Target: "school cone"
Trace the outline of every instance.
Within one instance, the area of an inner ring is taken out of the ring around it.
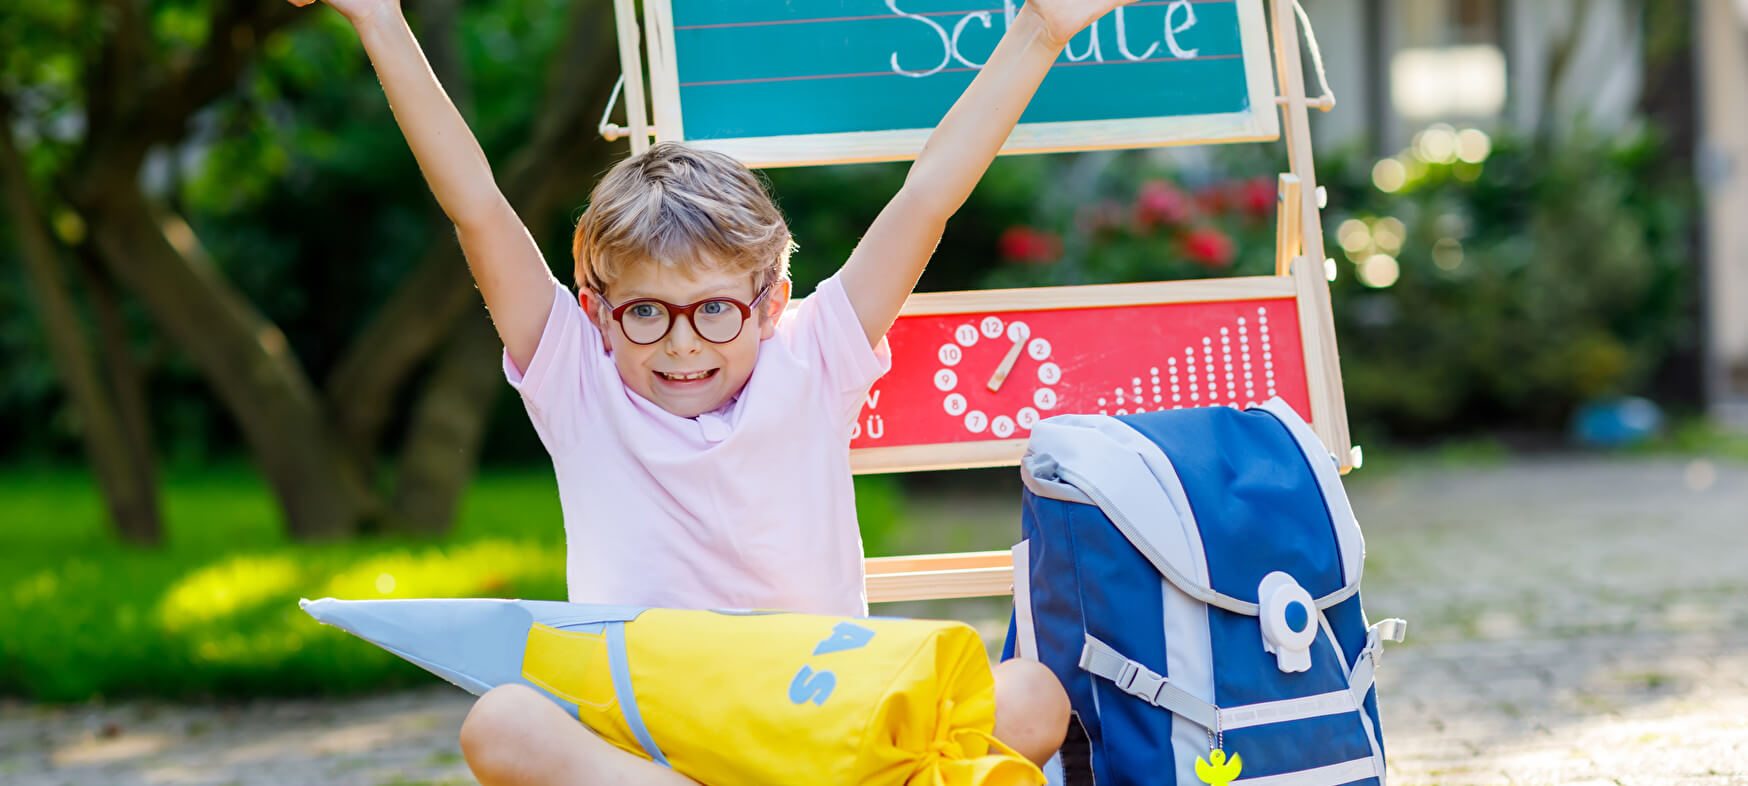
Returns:
[[[677,610],[501,599],[405,599],[348,601],[329,599],[299,601],[310,616],[371,642],[476,695],[505,684],[523,684],[541,692],[615,746],[711,784],[855,783],[876,786],[1002,786],[1043,783],[1040,769],[992,737],[994,718],[993,679],[981,639],[971,627],[959,622],[778,613]]]

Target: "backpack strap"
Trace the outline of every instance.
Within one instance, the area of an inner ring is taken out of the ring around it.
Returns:
[[[1081,669],[1112,682],[1119,689],[1162,709],[1201,725],[1211,732],[1218,731],[1220,712],[1218,708],[1193,696],[1140,663],[1126,657],[1094,636],[1087,634],[1079,664]]]
[[[609,653],[609,668],[616,696],[624,720],[644,751],[655,763],[672,767],[656,743],[641,716],[632,684],[623,622],[607,623],[604,631]]]
[[[1356,702],[1362,703],[1373,684],[1378,661],[1381,656],[1383,641],[1401,643],[1405,637],[1407,622],[1399,618],[1389,618],[1368,627],[1366,644],[1356,656],[1349,682],[1350,689]]]

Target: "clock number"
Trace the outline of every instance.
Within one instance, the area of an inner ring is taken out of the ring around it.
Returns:
[[[1023,407],[1016,414],[1016,420],[1019,427],[1030,430],[1035,426],[1039,419],[1039,412],[1035,409],[1031,407]]]
[[[956,366],[961,360],[963,356],[962,351],[958,345],[953,343],[948,343],[941,346],[938,352],[938,356],[941,363],[946,366]]]
[[[1004,415],[998,416],[991,421],[990,426],[991,433],[998,438],[1006,438],[1012,435],[1015,429],[1015,421]]]
[[[996,338],[1002,334],[1003,326],[1003,322],[999,317],[993,316],[987,316],[981,322],[981,331],[984,336],[992,339]]]
[[[1046,385],[1054,385],[1061,379],[1061,371],[1059,366],[1054,363],[1044,363],[1038,369],[1037,375],[1040,382]]]
[[[957,343],[965,347],[969,347],[975,344],[979,338],[977,328],[970,324],[964,324],[955,329],[955,339]]]
[[[1057,403],[1057,397],[1053,390],[1049,388],[1040,388],[1034,394],[1034,403],[1039,410],[1047,411],[1053,409]]]
[[[1016,321],[1008,325],[1006,334],[1008,339],[1016,343],[1023,342],[1030,337],[1029,325],[1026,322]]]
[[[988,424],[987,416],[980,410],[973,410],[966,415],[964,421],[965,426],[969,432],[974,434],[983,432]]]
[[[1040,361],[1046,360],[1051,355],[1051,344],[1045,339],[1042,338],[1032,339],[1028,346],[1028,354],[1033,360]]]
[[[957,377],[953,370],[944,368],[937,371],[934,380],[936,387],[943,392],[952,390],[957,385]]]
[[[967,408],[967,401],[965,397],[958,393],[952,393],[945,397],[943,403],[946,413],[951,416],[956,417],[964,413]]]

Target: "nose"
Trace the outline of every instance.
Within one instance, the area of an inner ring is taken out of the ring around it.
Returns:
[[[677,356],[697,354],[701,349],[703,341],[697,334],[690,319],[682,317],[675,320],[668,334],[664,339],[664,350],[671,356]]]

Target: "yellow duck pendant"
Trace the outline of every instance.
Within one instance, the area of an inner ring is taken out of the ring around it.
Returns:
[[[1227,786],[1240,775],[1242,767],[1242,758],[1236,754],[1232,755],[1229,762],[1224,750],[1216,749],[1211,751],[1207,760],[1198,757],[1195,766],[1196,776],[1211,786]]]

